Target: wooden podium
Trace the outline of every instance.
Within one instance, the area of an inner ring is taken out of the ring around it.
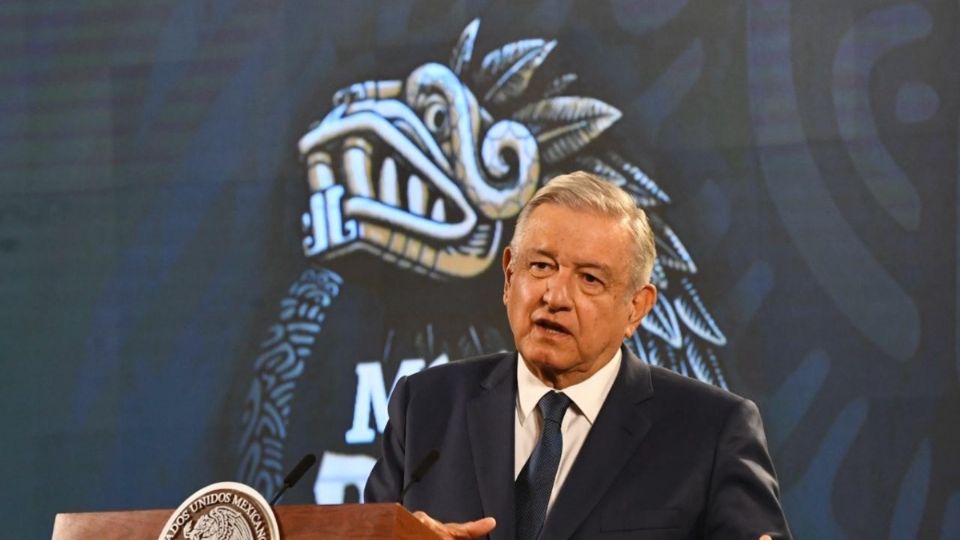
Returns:
[[[348,538],[366,540],[385,540],[392,539],[415,540],[435,540],[439,537],[428,529],[400,505],[392,503],[370,504],[318,505],[281,505],[274,508],[283,540],[320,540]],[[52,540],[157,540],[166,521],[173,514],[174,509],[161,510],[148,510],[57,514],[55,519]]]

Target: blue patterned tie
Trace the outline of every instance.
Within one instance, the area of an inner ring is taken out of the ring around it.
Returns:
[[[537,403],[543,418],[543,431],[539,441],[517,479],[515,486],[515,497],[518,540],[531,540],[537,537],[543,525],[546,516],[548,503],[561,456],[562,445],[561,423],[565,413],[571,402],[565,394],[550,391]]]

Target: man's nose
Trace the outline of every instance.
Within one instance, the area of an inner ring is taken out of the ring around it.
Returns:
[[[561,271],[554,274],[546,279],[545,289],[543,295],[543,300],[547,307],[552,310],[561,310],[570,308],[572,305],[572,296],[573,276],[565,272]]]

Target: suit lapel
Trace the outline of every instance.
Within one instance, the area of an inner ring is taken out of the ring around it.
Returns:
[[[514,446],[513,442],[516,386],[515,368],[517,355],[505,355],[503,360],[496,364],[490,374],[481,384],[484,390],[467,404],[467,414],[468,430],[482,506],[483,516],[496,516],[497,526],[491,534],[491,539],[512,539],[514,534],[514,499],[513,494]]]
[[[623,347],[623,361],[617,378],[559,494],[549,514],[540,538],[568,538],[591,512],[630,458],[649,429],[651,424],[639,403],[653,396],[653,391],[649,366],[643,363],[628,349]]]

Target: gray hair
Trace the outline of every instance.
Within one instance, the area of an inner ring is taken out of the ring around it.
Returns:
[[[535,193],[519,214],[510,247],[515,253],[525,230],[526,224],[532,211],[543,204],[553,204],[574,210],[592,212],[621,220],[630,235],[633,259],[631,266],[630,284],[635,291],[649,282],[656,253],[654,236],[645,212],[637,206],[630,194],[612,183],[596,175],[582,171],[554,177]]]

